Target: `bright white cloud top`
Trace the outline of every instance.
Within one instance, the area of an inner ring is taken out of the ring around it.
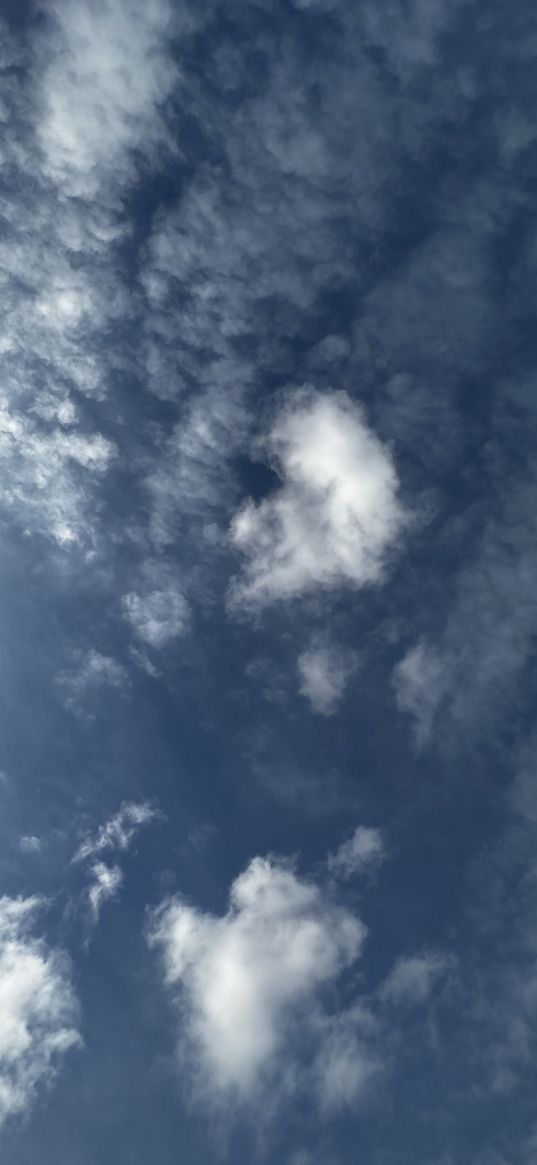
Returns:
[[[0,1125],[9,1116],[22,1113],[32,1104],[38,1088],[53,1080],[64,1054],[81,1042],[77,1028],[77,1003],[71,981],[69,962],[62,952],[54,950],[33,934],[35,916],[41,901],[36,898],[16,899],[4,897],[0,899]]]
[[[398,497],[398,481],[391,455],[368,426],[361,408],[344,393],[323,394],[306,388],[290,396],[265,441],[266,453],[279,472],[283,484],[273,495],[256,504],[250,500],[235,517],[232,526],[232,541],[247,559],[243,576],[236,584],[233,595],[235,601],[262,604],[278,599],[292,598],[317,587],[326,588],[345,583],[360,587],[380,581],[387,549],[401,531],[406,517]]]
[[[223,918],[204,913],[176,898],[165,902],[152,918],[149,941],[161,951],[165,981],[174,995],[180,1020],[179,1053],[196,1093],[206,1101],[253,1100],[267,1087],[274,1091],[313,1088],[324,1106],[336,1107],[354,1100],[374,1069],[374,1061],[363,1035],[371,1021],[360,1007],[336,1014],[324,1010],[322,989],[335,984],[343,971],[357,962],[367,931],[360,919],[325,896],[317,885],[301,878],[281,861],[255,858],[231,886],[229,910]]]

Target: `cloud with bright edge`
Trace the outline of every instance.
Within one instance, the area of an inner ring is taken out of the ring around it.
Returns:
[[[165,982],[173,997],[179,1020],[179,1056],[196,1098],[210,1103],[249,1102],[268,1090],[273,1098],[278,1090],[312,1089],[321,1106],[332,1109],[354,1102],[377,1065],[367,1043],[370,1033],[365,1009],[355,1008],[338,1014],[325,1010],[322,989],[331,986],[359,958],[367,930],[360,919],[325,896],[317,885],[300,877],[282,860],[255,858],[231,886],[229,909],[223,917],[206,914],[177,898],[166,900],[150,919],[149,942],[160,951]]]
[[[356,653],[335,644],[320,640],[311,642],[310,647],[298,656],[297,667],[300,679],[300,692],[309,702],[313,710],[321,715],[330,716],[335,712],[342,698],[349,679],[356,666]]]
[[[350,838],[343,842],[336,852],[329,855],[327,864],[330,871],[337,879],[347,880],[354,876],[377,867],[386,859],[386,850],[382,834],[377,828],[358,826]]]
[[[63,952],[51,949],[44,941],[33,934],[35,915],[42,903],[38,898],[16,899],[4,897],[0,899],[0,1125],[12,1114],[20,1114],[31,1105],[39,1088],[53,1079],[65,1054],[81,1042],[76,1026],[78,1013],[77,1000],[72,986],[69,963]]]
[[[231,540],[245,558],[244,572],[232,585],[231,602],[259,604],[295,597],[316,588],[327,588],[344,583],[361,587],[381,580],[386,552],[402,529],[406,518],[398,497],[398,481],[390,452],[366,424],[363,410],[344,393],[321,393],[305,387],[288,396],[263,445],[267,456],[279,473],[282,486],[257,504],[250,499],[234,517],[231,528]]]

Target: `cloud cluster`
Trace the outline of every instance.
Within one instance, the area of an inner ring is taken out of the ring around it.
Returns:
[[[11,1115],[21,1113],[32,1103],[38,1088],[51,1081],[63,1056],[80,1042],[77,1024],[78,1007],[71,981],[69,964],[62,952],[52,949],[32,932],[40,900],[35,898],[0,898],[0,1124]]]
[[[362,410],[343,393],[325,394],[305,389],[290,396],[274,423],[265,443],[267,455],[274,463],[283,482],[280,488],[257,504],[250,500],[233,519],[231,534],[234,544],[246,558],[243,577],[238,580],[233,593],[234,603],[262,604],[279,599],[290,599],[317,588],[328,588],[342,583],[360,587],[380,581],[387,551],[403,528],[405,516],[397,495],[398,481],[390,454],[367,425]]]
[[[205,914],[177,898],[166,901],[152,917],[149,940],[161,952],[165,982],[175,1000],[179,1019],[179,1054],[196,1096],[208,1102],[243,1104],[270,1093],[312,1090],[324,1108],[333,1110],[355,1101],[378,1066],[373,1050],[372,1018],[364,1007],[342,1011],[327,1010],[323,995],[359,957],[367,930],[356,916],[327,898],[317,885],[300,877],[282,861],[255,858],[232,885],[228,912],[222,917]]]
[[[93,924],[97,923],[104,902],[114,897],[118,894],[123,882],[123,873],[120,867],[116,865],[110,866],[101,861],[93,863],[91,867],[91,881],[88,892],[88,898]]]

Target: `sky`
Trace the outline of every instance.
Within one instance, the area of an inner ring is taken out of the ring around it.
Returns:
[[[522,1165],[537,1160],[536,1076],[537,968],[537,468],[536,19],[530,0],[356,0],[0,0],[0,276],[2,316],[0,335],[0,1159],[11,1165]]]

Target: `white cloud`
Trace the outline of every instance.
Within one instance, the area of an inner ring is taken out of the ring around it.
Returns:
[[[298,672],[301,679],[300,691],[309,701],[314,711],[323,715],[330,715],[334,713],[344,693],[348,680],[356,666],[357,658],[355,653],[336,644],[321,640],[314,640],[309,649],[300,654],[297,661]]]
[[[144,593],[131,592],[122,599],[125,615],[136,634],[143,642],[157,649],[164,648],[172,640],[184,633],[189,623],[189,608],[186,600],[177,589],[169,586],[160,589],[150,590]]]
[[[91,199],[109,178],[115,185],[129,178],[134,148],[153,149],[167,137],[159,109],[177,79],[168,39],[173,8],[164,0],[95,0],[73,6],[66,0],[55,0],[46,6],[56,25],[47,24],[45,32],[46,63],[43,71],[40,94],[42,113],[39,129],[39,140],[44,156],[45,171],[70,194]]]
[[[452,960],[440,953],[428,952],[424,954],[402,957],[398,960],[381,986],[380,991],[381,997],[397,1005],[405,1004],[410,1005],[427,1003],[435,986],[452,964]]]
[[[166,901],[153,915],[149,939],[161,952],[166,983],[175,996],[180,1022],[179,1053],[197,1097],[209,1102],[249,1101],[267,1087],[273,1099],[277,1091],[292,1092],[296,1088],[314,1088],[328,1108],[346,1103],[357,1096],[368,1074],[365,1065],[372,1060],[363,1046],[363,1022],[351,1017],[346,1029],[342,1015],[324,1012],[322,991],[358,960],[366,932],[361,920],[326,897],[318,886],[300,878],[282,861],[255,858],[232,885],[228,912],[222,917],[205,914],[177,898]],[[301,1058],[305,1046],[306,1063]]]
[[[91,868],[92,881],[88,890],[88,896],[93,922],[97,923],[103,903],[110,898],[116,896],[123,882],[123,873],[118,865],[108,866],[104,863],[99,861],[94,863]]]
[[[235,582],[233,601],[262,604],[277,599],[294,597],[318,587],[325,588],[344,583],[361,586],[381,580],[386,551],[404,526],[404,514],[397,497],[398,481],[390,454],[368,427],[361,409],[344,393],[323,394],[304,388],[288,398],[265,443],[268,456],[273,460],[283,480],[280,489],[257,505],[250,500],[235,517],[230,531],[234,544],[247,558],[243,577]]]
[[[31,933],[34,917],[40,903],[39,898],[13,899],[2,897],[0,901],[0,1124],[12,1114],[22,1113],[32,1102],[38,1087],[51,1081],[56,1073],[61,1057],[81,1041],[76,1028],[77,1006],[66,958]]]
[[[76,862],[85,860],[108,849],[118,849],[125,852],[141,828],[156,818],[156,809],[147,802],[124,802],[117,813],[101,826],[94,838],[89,837],[80,845],[72,860]]]
[[[335,877],[345,880],[372,868],[378,867],[386,858],[386,851],[382,834],[378,829],[369,827],[359,826],[348,840],[343,843],[334,854],[329,855],[328,866],[331,872]]]

